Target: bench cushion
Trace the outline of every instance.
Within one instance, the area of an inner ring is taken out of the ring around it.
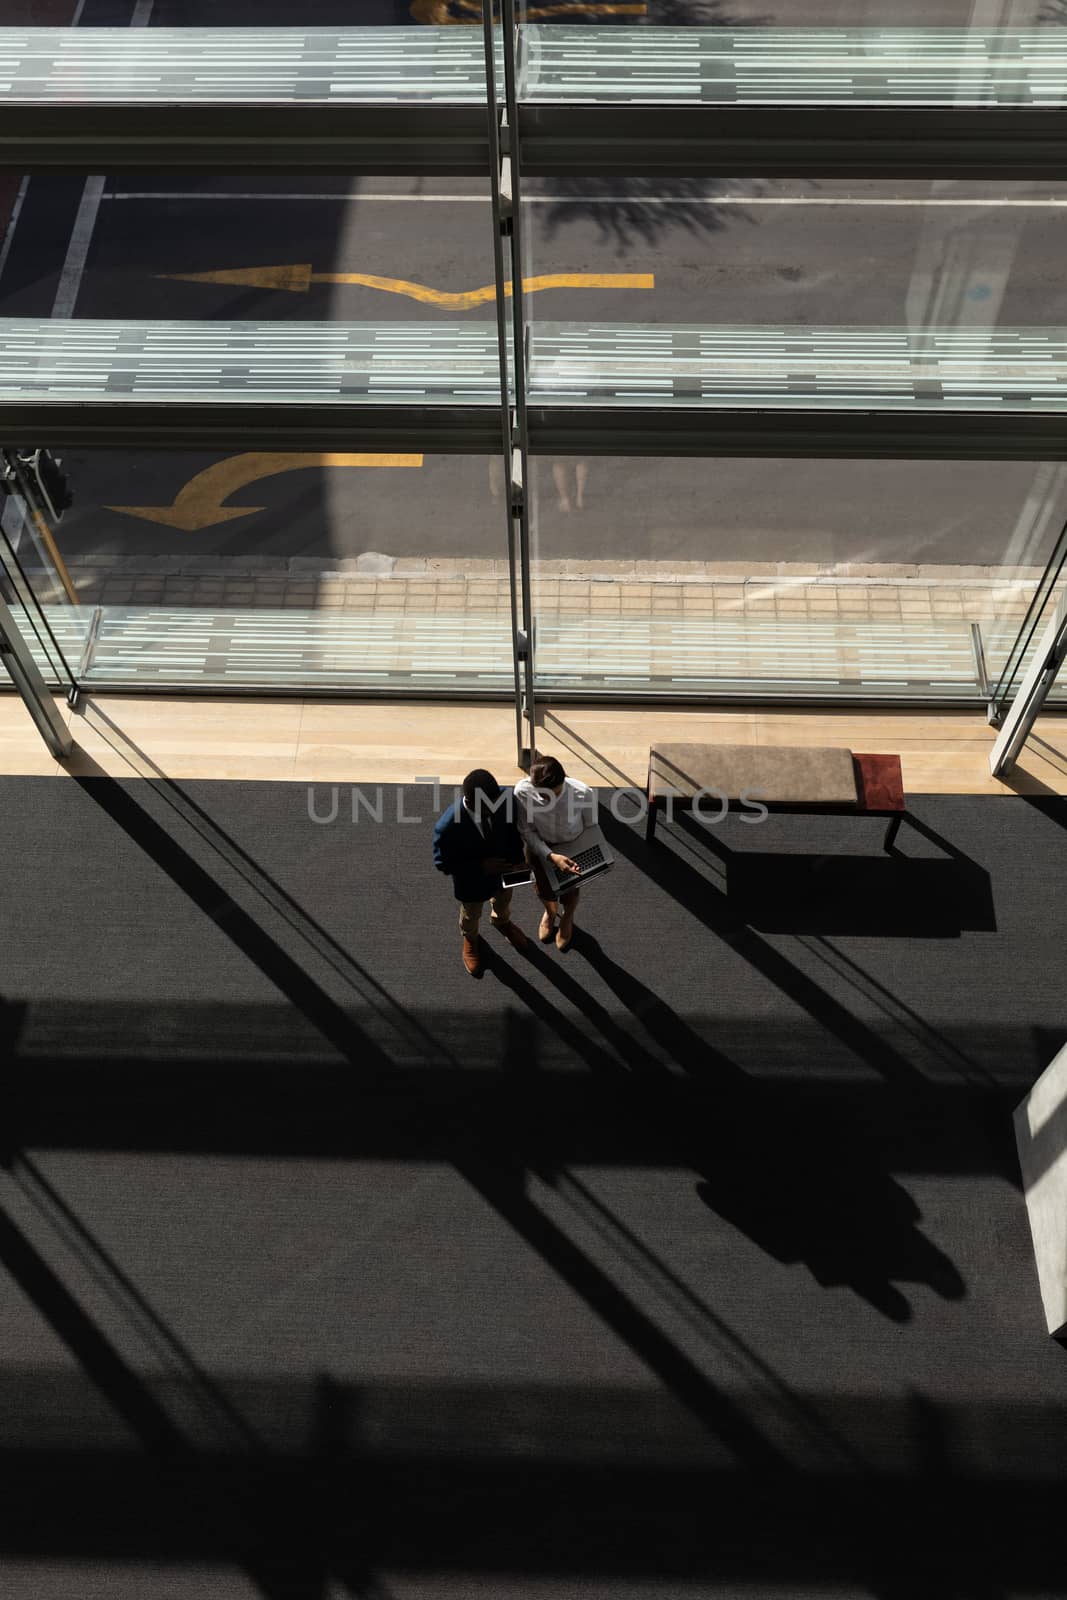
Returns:
[[[690,798],[697,789],[709,789],[737,801],[743,792],[759,791],[759,798],[770,803],[856,805],[859,799],[851,750],[843,748],[682,744],[663,744],[650,751],[649,799],[673,793]]]
[[[880,754],[854,753],[853,757],[856,769],[859,804],[862,809],[873,811],[902,811],[906,809],[900,756],[896,754]]]

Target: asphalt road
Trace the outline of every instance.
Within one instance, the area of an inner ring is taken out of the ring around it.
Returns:
[[[551,287],[530,296],[534,319],[671,323],[1062,325],[1067,318],[1067,291],[1061,274],[1067,187],[712,182],[585,180],[527,187],[524,273],[652,275],[652,288]],[[492,320],[491,304],[461,310],[412,298],[404,283],[449,294],[493,283],[489,188],[461,180],[155,180],[109,177],[76,283],[75,315],[84,317],[450,321]],[[1067,512],[1063,472],[1026,464],[592,460],[579,512],[573,463],[535,462],[535,553],[545,558],[988,563],[1039,561]],[[264,506],[262,513],[193,530],[166,527],[107,509],[116,505],[167,505],[217,455],[69,451],[77,502],[59,530],[68,560],[110,555],[353,557],[365,552],[483,558],[503,556],[504,522],[486,461],[427,456],[418,470],[303,468],[251,482],[226,503]],[[81,180],[33,179],[28,186],[0,281],[0,314],[48,316],[56,302],[83,189]],[[392,289],[315,282],[299,293],[254,283],[184,282],[174,276],[297,266],[319,273],[372,275],[392,281]],[[156,0],[150,21],[178,25],[249,22],[249,5]],[[1039,8],[941,4],[924,22],[1027,23]],[[886,23],[885,7],[805,2],[790,24]],[[255,6],[260,23],[351,23],[351,4]],[[82,24],[129,21],[133,0],[87,0]],[[360,8],[361,21],[399,22],[405,6],[375,1]],[[742,2],[717,20],[785,20]],[[894,5],[893,22],[914,22],[918,7]],[[1008,195],[1011,206],[981,204]]]

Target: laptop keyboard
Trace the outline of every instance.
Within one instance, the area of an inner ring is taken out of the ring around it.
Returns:
[[[576,861],[581,871],[585,871],[594,866],[599,865],[603,862],[603,854],[599,846],[594,845],[570,858]]]

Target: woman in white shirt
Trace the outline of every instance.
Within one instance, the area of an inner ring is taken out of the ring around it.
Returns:
[[[596,792],[588,785],[567,776],[561,762],[552,756],[535,760],[528,776],[514,785],[515,820],[526,847],[527,860],[533,871],[544,910],[539,930],[541,942],[548,943],[554,938],[559,951],[570,948],[580,890],[573,888],[562,894],[558,902],[545,868],[549,862],[560,875],[578,873],[577,863],[560,847],[577,840],[584,830],[597,822]]]

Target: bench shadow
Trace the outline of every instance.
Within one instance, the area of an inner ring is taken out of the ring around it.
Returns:
[[[874,857],[744,852],[732,853],[726,873],[726,892],[729,905],[747,925],[763,932],[896,937],[914,939],[958,939],[964,931],[996,932],[996,923],[990,879],[985,871],[966,872],[956,861],[909,858],[896,854]]]
[[[724,910],[738,922],[761,932],[913,938],[958,938],[964,931],[996,932],[997,923],[989,872],[922,820],[909,813],[902,839],[911,844],[907,854],[898,843],[878,856],[802,851],[766,851],[732,848],[721,835],[686,811],[674,816],[675,826],[725,866]],[[916,839],[938,850],[938,855],[912,853]]]

